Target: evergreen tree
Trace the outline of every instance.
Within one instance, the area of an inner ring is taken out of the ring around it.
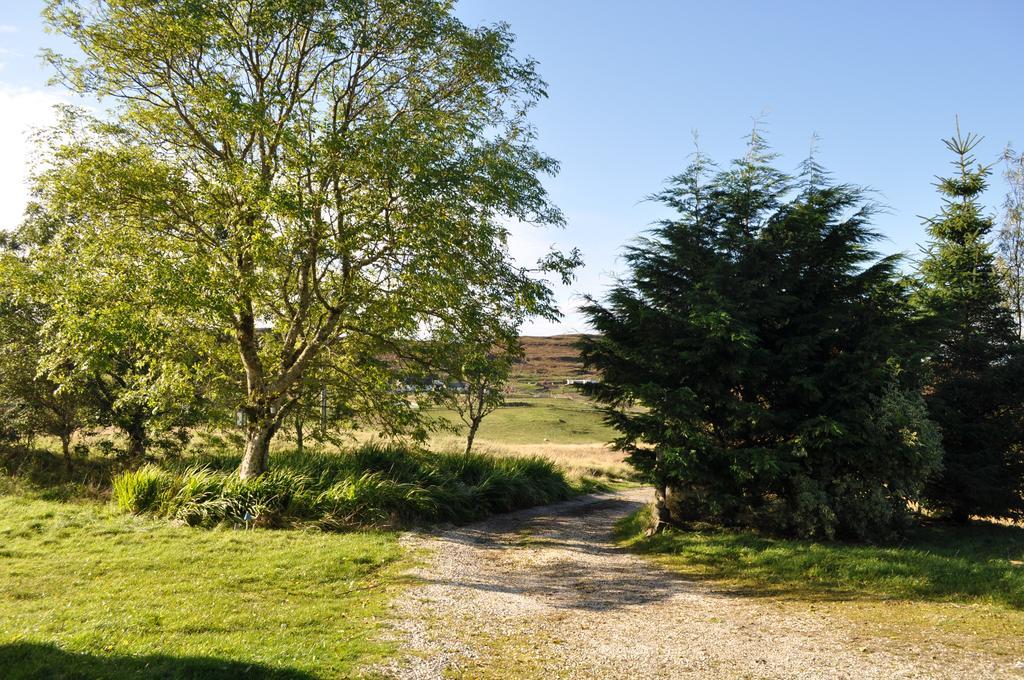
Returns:
[[[979,199],[987,186],[990,169],[976,164],[973,153],[981,139],[973,134],[962,135],[958,129],[955,137],[944,142],[954,155],[955,175],[940,179],[937,185],[944,202],[940,215],[927,221],[931,242],[920,265],[921,286],[915,297],[917,305],[935,320],[937,340],[930,362],[935,379],[927,395],[928,410],[940,427],[945,454],[943,474],[930,483],[927,493],[932,507],[963,523],[971,514],[1005,517],[1019,516],[1024,509],[1021,493],[1024,470],[1021,396],[1022,350],[1013,315],[1006,306],[996,262],[989,241],[994,221],[984,214]]]
[[[602,381],[591,393],[606,406],[607,421],[622,433],[616,444],[629,452],[632,463],[656,480],[659,519],[664,522],[703,520],[765,528],[805,536],[874,538],[898,528],[940,455],[937,436],[920,399],[915,359],[917,330],[911,322],[904,285],[896,278],[896,258],[878,258],[869,247],[877,235],[867,226],[872,210],[857,187],[833,185],[814,161],[807,162],[796,179],[771,167],[773,158],[755,132],[747,156],[720,173],[701,155],[656,198],[678,213],[626,250],[630,274],[612,290],[605,304],[590,299],[584,309],[599,334],[581,342],[585,362],[602,373]]]

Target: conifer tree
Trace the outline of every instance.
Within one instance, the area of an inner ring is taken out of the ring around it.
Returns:
[[[896,275],[896,258],[878,258],[869,246],[878,237],[869,227],[872,206],[855,186],[835,185],[812,159],[795,178],[772,167],[773,157],[755,131],[747,155],[720,173],[701,155],[656,198],[677,213],[625,251],[630,272],[602,303],[591,299],[584,309],[599,334],[582,341],[585,362],[602,372],[602,381],[592,391],[621,435],[616,444],[629,452],[632,463],[655,479],[659,521],[676,523],[697,520],[761,527],[802,536],[875,538],[893,533],[906,517],[908,499],[915,499],[940,456],[937,433],[925,416],[915,364],[917,331],[910,319],[907,292]]]
[[[940,427],[945,454],[943,471],[926,490],[932,507],[963,523],[972,515],[1018,517],[1024,509],[1021,493],[1024,476],[1024,459],[1021,455],[1022,430],[1021,405],[1022,348],[1011,312],[1007,309],[994,256],[989,242],[994,220],[985,214],[979,200],[988,185],[989,168],[977,164],[973,154],[982,138],[972,134],[957,133],[944,143],[955,156],[953,177],[940,178],[937,186],[944,203],[940,215],[927,221],[931,241],[920,265],[920,287],[915,296],[916,303],[936,324],[936,347],[929,360],[935,378],[926,398],[931,415]]]

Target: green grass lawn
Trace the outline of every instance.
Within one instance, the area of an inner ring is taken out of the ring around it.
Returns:
[[[166,518],[118,511],[111,499],[110,480],[121,474],[118,462],[105,456],[78,457],[70,474],[56,453],[42,449],[9,452],[0,459],[0,678],[336,678],[361,676],[372,664],[398,652],[380,636],[389,601],[405,587],[402,575],[409,563],[399,547],[396,532],[359,530],[356,519],[346,532],[321,531],[314,521],[280,524],[307,528],[248,529],[228,516],[206,528],[192,528]],[[331,454],[276,452],[275,472],[259,480],[283,479],[293,501],[302,493],[315,500],[323,490],[306,486],[343,483],[344,501],[358,500],[356,511],[391,509],[395,498],[375,492],[366,475],[380,475],[385,488],[439,494],[437,503],[421,507],[423,522],[476,518],[490,512],[562,498],[584,488],[579,482],[572,488],[550,462],[520,458],[470,457],[366,446]],[[171,471],[201,462],[207,466],[203,479],[220,491],[202,502],[217,503],[244,486],[229,479],[237,460],[226,455],[165,462]],[[370,489],[366,498],[344,484],[352,478]],[[263,501],[268,508],[277,495]],[[166,477],[174,474],[152,467]]]
[[[557,398],[516,398],[509,398],[508,404],[485,417],[477,435],[479,439],[509,444],[582,444],[598,442],[609,442],[617,436],[615,431],[603,423],[601,413],[591,402],[581,399]],[[457,420],[453,414],[446,417]]]
[[[1024,528],[981,522],[965,527],[936,525],[917,528],[899,545],[856,545],[771,538],[746,531],[669,531],[647,538],[642,533],[649,520],[649,510],[643,510],[619,523],[619,536],[624,545],[645,554],[686,577],[706,581],[729,592],[823,610],[876,626],[882,634],[919,639],[936,634],[957,636],[957,643],[995,653],[1019,654],[1024,633]]]
[[[23,494],[0,495],[0,676],[6,680],[21,678],[229,677],[246,678],[351,677],[361,667],[391,652],[390,645],[380,640],[378,627],[388,600],[399,586],[400,550],[393,533],[193,529],[114,512],[108,505],[87,501],[54,501]]]

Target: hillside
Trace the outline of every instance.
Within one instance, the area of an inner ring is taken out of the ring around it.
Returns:
[[[525,360],[513,366],[512,381],[518,391],[535,394],[563,393],[567,395],[577,394],[573,388],[566,389],[566,379],[576,379],[595,378],[596,374],[586,371],[575,346],[582,336],[578,334],[552,336],[522,336],[520,339],[525,352]]]
[[[517,379],[521,379],[564,382],[566,379],[594,377],[594,373],[585,371],[578,349],[574,346],[583,336],[576,334],[553,336],[522,336],[520,340],[525,352],[525,360],[515,366],[514,374]]]

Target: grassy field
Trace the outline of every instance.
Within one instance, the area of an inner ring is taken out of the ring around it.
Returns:
[[[623,454],[599,443],[579,444],[525,444],[513,445],[491,440],[476,440],[473,450],[498,455],[523,456],[540,456],[551,460],[561,469],[565,470],[569,478],[576,482],[588,477],[600,479],[623,480],[635,480],[635,472],[624,460]],[[443,450],[449,450],[461,443],[464,447],[464,439],[440,437],[432,441],[431,446]]]
[[[618,479],[631,478],[633,470],[626,464],[622,453],[611,449],[606,443],[615,438],[615,431],[602,422],[602,414],[592,403],[581,398],[544,397],[540,398],[514,397],[505,405],[486,417],[482,423],[474,446],[476,450],[499,455],[526,456],[540,456],[550,459],[576,479],[588,476]],[[431,448],[438,450],[457,450],[465,445],[465,439],[455,435],[440,435],[431,440]],[[452,413],[437,412],[454,422],[458,422]]]
[[[481,425],[477,438],[505,445],[538,444],[602,444],[615,438],[615,431],[603,423],[601,412],[590,402],[582,399],[550,398],[512,398],[502,407],[485,417]],[[454,416],[442,413],[453,420]]]
[[[726,592],[767,599],[794,607],[807,608],[857,621],[879,634],[913,642],[938,637],[957,645],[1001,655],[1020,654],[1024,637],[1024,528],[978,521],[967,527],[925,526],[914,531],[899,545],[858,545],[778,539],[743,531],[668,531],[648,538],[642,535],[650,514],[645,510],[622,521],[619,526],[621,543],[688,578],[707,582]]]
[[[388,601],[400,587],[401,555],[395,533],[363,532],[340,534],[304,531],[206,531],[115,513],[109,506],[91,501],[48,501],[9,489],[0,498],[0,678],[114,678],[137,677],[186,678],[277,678],[346,677],[392,651],[389,645],[380,641],[379,628]]]

